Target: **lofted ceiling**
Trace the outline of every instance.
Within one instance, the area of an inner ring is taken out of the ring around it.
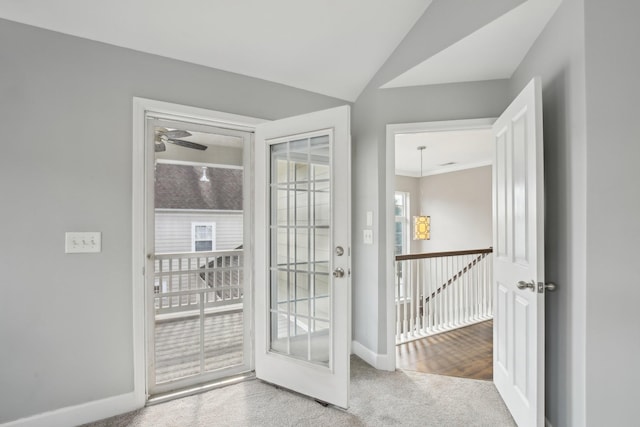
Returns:
[[[396,135],[395,144],[395,165],[396,175],[415,177],[425,176],[484,166],[492,164],[493,156],[492,129],[476,129],[470,130],[427,132],[402,134]],[[421,161],[420,146],[426,147],[422,153],[422,173],[421,170]]]
[[[423,14],[428,14],[432,0],[322,0],[311,1],[289,0],[189,0],[177,1],[155,0],[0,0],[0,18],[80,37],[279,83],[353,102]],[[509,78],[562,0],[527,0],[510,11],[419,64],[395,77],[382,87],[396,87],[505,78]]]
[[[559,6],[562,0],[528,0],[455,43],[408,70],[381,87],[386,88],[415,86],[462,82],[502,79],[509,79]]]
[[[353,102],[430,4],[432,0],[402,0],[401,4],[387,0],[332,0],[312,1],[290,0],[189,0],[179,1],[137,0],[1,0],[0,17],[10,20],[80,37],[284,84]]]

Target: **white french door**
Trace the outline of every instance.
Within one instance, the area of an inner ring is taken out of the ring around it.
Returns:
[[[495,152],[493,173],[494,293],[494,382],[519,427],[544,426],[544,351],[545,329],[544,224],[543,152],[541,86],[539,78],[535,78],[529,83],[495,123],[493,129]]]
[[[256,376],[263,380],[347,409],[349,400],[350,304],[350,107],[345,106],[258,125],[256,129],[255,168],[255,360]]]

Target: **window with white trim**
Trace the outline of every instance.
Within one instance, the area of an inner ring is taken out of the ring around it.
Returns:
[[[396,191],[394,195],[394,214],[395,218],[394,227],[394,254],[397,255],[409,253],[409,232],[410,228],[409,205],[409,192]],[[410,290],[405,289],[404,285],[405,281],[406,272],[404,268],[406,262],[396,262],[396,276],[395,297],[397,301],[406,298],[410,297]]]
[[[194,252],[211,251],[216,251],[216,224],[213,222],[192,222],[192,249]]]
[[[407,254],[409,250],[408,240],[409,234],[409,192],[404,192],[396,191],[394,197],[395,230],[394,231],[395,236],[394,241],[394,251],[395,255],[403,254]]]

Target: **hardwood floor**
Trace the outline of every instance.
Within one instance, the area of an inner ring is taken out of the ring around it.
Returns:
[[[396,346],[396,362],[397,368],[435,374],[483,380],[493,380],[493,324],[490,320],[484,322]]]

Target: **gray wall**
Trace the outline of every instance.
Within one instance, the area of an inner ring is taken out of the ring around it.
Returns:
[[[430,240],[421,241],[420,252],[429,252],[448,251],[487,248],[492,246],[492,170],[491,166],[487,166],[428,176],[421,178],[419,183],[421,214],[431,216],[431,236]]]
[[[533,76],[539,75],[542,79],[546,209],[546,246],[545,254],[546,280],[558,283],[559,292],[547,294],[546,301],[546,415],[553,426],[585,426],[585,301],[586,265],[585,250],[587,230],[586,215],[586,151],[584,53],[583,0],[564,0],[556,13],[523,61],[511,80],[511,97],[515,97]]]
[[[268,119],[290,116],[340,105],[346,102],[272,83],[67,36],[6,21],[0,19],[0,128],[3,132],[0,160],[0,219],[2,286],[0,321],[0,423],[35,414],[133,391],[131,242],[132,204],[132,97],[137,96]],[[103,231],[103,251],[98,254],[64,255],[64,231]]]
[[[637,270],[640,236],[640,167],[640,102],[640,52],[637,45],[640,40],[640,2],[632,0],[609,2],[585,0],[585,10],[587,130],[587,180],[588,192],[586,208],[588,233],[586,238],[587,284],[586,408],[588,426],[612,425],[621,426],[638,425],[638,385],[640,381],[640,313],[637,304],[640,299],[640,289]]]

